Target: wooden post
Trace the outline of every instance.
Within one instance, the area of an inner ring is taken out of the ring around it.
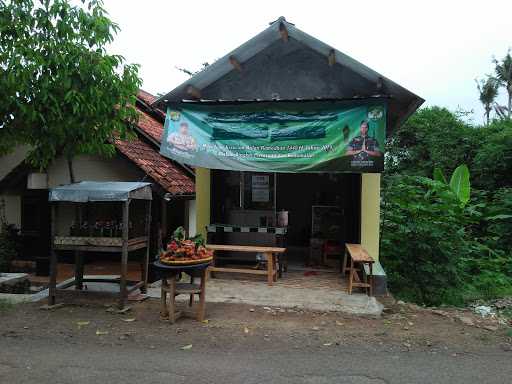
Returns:
[[[192,307],[194,300],[194,295],[192,292],[189,296],[189,307]],[[193,285],[194,283],[194,278],[193,274],[191,274],[190,279],[190,284]]]
[[[176,299],[175,301],[176,293],[176,275],[172,275],[170,279],[171,279],[171,281],[169,285],[169,301],[170,299],[169,308],[169,323],[174,324],[176,320]]]
[[[374,283],[373,276],[373,263],[369,263],[369,273],[370,271],[369,280],[369,296],[373,296],[373,281]]]
[[[168,287],[167,277],[163,276],[161,282],[161,305],[160,316],[163,318],[167,318],[169,315],[169,313],[166,300]]]
[[[144,259],[143,263],[141,279],[144,283],[141,289],[142,294],[147,292],[148,274],[149,269],[150,249],[151,224],[151,200],[148,200],[147,204],[146,221],[146,226],[145,230],[147,238],[146,250]]]
[[[75,289],[82,290],[83,288],[83,283],[84,263],[84,257],[82,252],[78,251],[74,251],[75,257]]]
[[[346,248],[345,249],[344,255],[341,267],[342,278],[345,275],[346,271],[347,262],[348,252]]]
[[[54,201],[51,205],[51,222],[50,245],[50,275],[49,290],[48,305],[55,305],[56,295],[56,287],[57,271],[58,265],[57,256],[56,252],[54,248],[54,240],[56,233],[57,205]]]
[[[207,273],[207,269],[205,268],[201,271],[200,290],[199,306],[198,311],[197,320],[201,322],[204,321],[205,315],[205,305],[206,287]]]
[[[83,288],[83,275],[84,269],[83,265],[84,259],[83,253],[77,250],[74,251],[75,261],[75,289],[82,290]],[[80,224],[80,218],[82,215],[82,209],[81,204],[79,205],[75,204],[75,222]]]
[[[353,284],[354,273],[358,273],[355,270],[354,266],[354,262],[351,256],[350,261],[349,279],[348,286],[348,293],[351,294],[352,294],[352,290]]]
[[[127,273],[128,251],[129,222],[129,210],[130,198],[127,201],[123,203],[123,211],[122,218],[123,222],[122,243],[121,267],[120,286],[120,290],[119,305],[120,309],[123,309],[126,302],[127,296]]]
[[[161,208],[160,206],[161,212],[161,228],[158,230],[161,230],[163,242],[168,240],[168,230],[167,209],[167,202],[165,199],[161,199]],[[158,249],[160,249],[161,243],[158,245]]]
[[[273,275],[274,259],[273,253],[269,252],[265,253],[265,254],[267,261],[267,275],[268,285],[271,286],[273,285],[274,277]]]

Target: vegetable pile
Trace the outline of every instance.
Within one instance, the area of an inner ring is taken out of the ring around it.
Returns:
[[[183,227],[178,227],[173,233],[171,241],[167,244],[167,248],[160,253],[160,262],[169,264],[190,262],[194,263],[211,260],[213,256],[213,251],[209,250],[205,247],[204,240],[201,234],[195,236],[187,239],[185,231]]]

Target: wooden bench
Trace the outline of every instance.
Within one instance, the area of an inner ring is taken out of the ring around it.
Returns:
[[[267,275],[268,285],[273,285],[273,281],[277,281],[276,256],[277,254],[281,254],[285,252],[287,248],[277,247],[255,246],[233,245],[207,244],[206,248],[214,251],[214,256],[213,265],[208,268],[209,272],[218,272],[241,273],[260,275]],[[217,267],[215,263],[215,251],[229,251],[242,252],[261,253],[265,255],[267,260],[267,270],[262,270],[243,268],[239,268]]]
[[[373,296],[373,264],[376,262],[360,244],[351,244],[347,243],[345,246],[345,252],[341,271],[344,276],[347,271],[349,272],[348,293],[351,294],[353,287],[361,287],[366,289],[369,296]],[[369,270],[369,274],[364,273],[363,269],[366,264]],[[359,278],[358,271],[362,271],[363,279]]]

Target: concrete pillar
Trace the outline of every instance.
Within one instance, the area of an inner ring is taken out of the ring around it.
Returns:
[[[202,168],[196,168],[195,171],[196,204],[196,233],[201,233],[206,240],[206,225],[210,224],[210,206],[211,192],[211,173],[210,169]]]
[[[380,185],[381,175],[378,173],[368,173],[366,174],[362,174],[361,197],[361,244],[375,260],[379,260],[379,247],[380,225]]]

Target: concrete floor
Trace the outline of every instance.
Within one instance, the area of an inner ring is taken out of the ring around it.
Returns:
[[[381,314],[383,307],[374,297],[369,297],[360,291],[355,291],[352,295],[348,295],[346,289],[346,282],[335,269],[313,269],[291,265],[287,273],[272,286],[267,285],[265,276],[229,274],[217,273],[215,278],[209,279],[207,286],[206,302],[219,303],[236,303],[277,308],[292,308],[304,310],[341,312],[351,314],[377,316]],[[109,262],[87,265],[85,272],[89,275],[112,275],[117,273],[118,264]],[[117,285],[105,283],[87,283],[87,290],[92,291],[114,292],[119,289]],[[73,276],[73,265],[67,264],[59,264],[59,283]],[[153,298],[160,298],[160,281],[150,284],[148,295]],[[129,279],[135,279],[139,277],[139,265],[135,263],[129,263]],[[40,300],[44,295],[44,291],[36,297]],[[39,283],[43,283],[40,278],[33,278]],[[184,295],[177,300],[188,300]]]
[[[307,310],[331,312],[340,312],[352,314],[377,316],[381,314],[383,307],[374,297],[369,297],[363,293],[355,293],[348,295],[343,281],[338,273],[330,272],[317,272],[313,274],[307,272],[290,270],[272,286],[268,286],[264,277],[247,278],[248,275],[225,274],[217,273],[218,277],[207,280],[207,302],[248,304],[258,306],[266,306],[276,308],[291,308]],[[156,281],[148,291],[149,297],[160,298],[160,284]],[[181,300],[187,300],[184,295]]]

